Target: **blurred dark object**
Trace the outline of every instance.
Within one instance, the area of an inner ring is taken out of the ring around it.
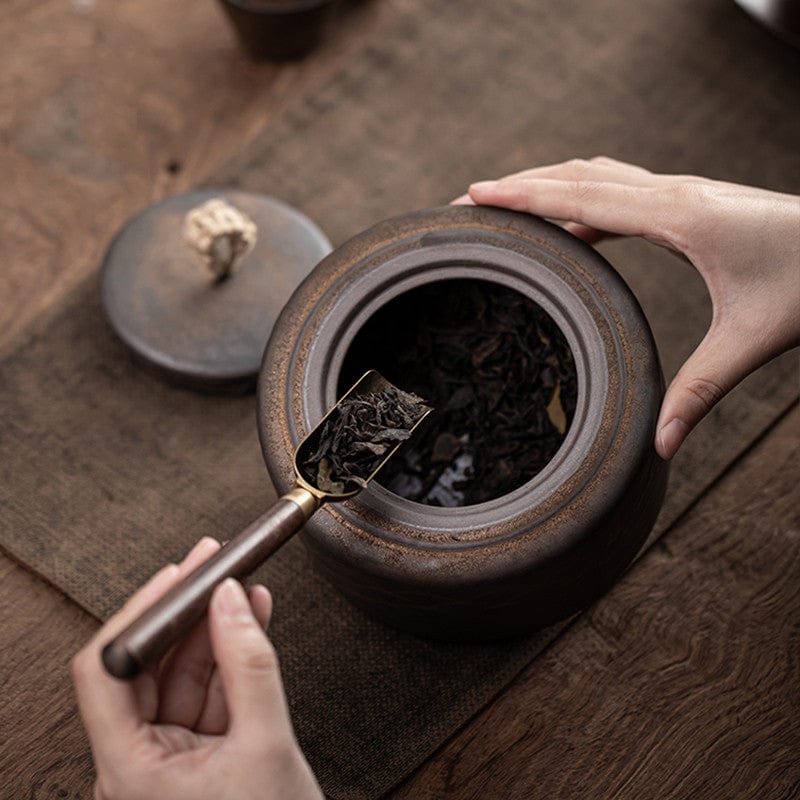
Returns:
[[[800,0],[736,0],[737,4],[753,16],[767,28],[793,46],[800,48]]]
[[[301,58],[317,47],[323,39],[338,0],[219,0],[234,26],[242,44],[251,57],[257,60],[287,60]]]

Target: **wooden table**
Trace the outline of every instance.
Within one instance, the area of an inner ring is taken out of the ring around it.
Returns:
[[[795,406],[716,482],[629,574],[390,796],[397,798],[778,798],[800,797],[800,543],[797,464],[800,412]],[[331,42],[302,64],[278,66],[248,64],[214,4],[134,0],[95,4],[92,0],[7,0],[0,11],[0,102],[2,175],[0,228],[6,254],[0,276],[0,355],[20,331],[96,266],[108,239],[125,218],[148,202],[192,187],[260,132],[293,97],[312,88],[358,51],[380,26],[393,0],[355,5]],[[98,626],[95,620],[37,575],[0,554],[0,797],[5,798],[91,798],[92,764],[68,679],[68,659]]]

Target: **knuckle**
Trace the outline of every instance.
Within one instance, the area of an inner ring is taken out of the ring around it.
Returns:
[[[725,393],[724,389],[716,382],[703,378],[693,378],[685,385],[685,390],[699,401],[703,413],[707,413],[724,397]]]
[[[687,212],[690,218],[697,219],[697,210],[702,209],[705,216],[716,203],[716,189],[708,183],[689,180],[682,180],[672,185],[668,191],[673,204],[679,210]]]
[[[268,640],[263,635],[260,642],[254,639],[250,646],[243,648],[241,656],[241,668],[250,673],[262,675],[274,673],[280,671],[278,656],[274,648]]]
[[[575,193],[578,199],[584,202],[591,200],[598,190],[598,182],[584,179],[580,179],[575,182]]]
[[[572,219],[580,219],[583,215],[585,210],[594,200],[598,192],[600,185],[597,181],[584,179],[577,179],[573,181],[572,192],[573,196],[572,215]]]
[[[672,184],[662,190],[664,196],[668,201],[671,211],[675,211],[684,208],[691,197],[692,188],[690,184],[683,181]]]
[[[655,214],[652,222],[654,227],[664,239],[670,242],[680,251],[684,253],[691,249],[699,231],[698,227],[708,224],[708,209],[703,186],[686,181],[682,181],[664,186],[654,187],[651,191],[655,194],[652,204],[660,209],[660,213]]]
[[[613,165],[621,163],[616,160],[605,155],[597,155],[590,159],[591,163],[595,164],[606,165]]]
[[[566,165],[573,178],[577,180],[584,178],[591,168],[591,162],[580,158],[569,159]]]

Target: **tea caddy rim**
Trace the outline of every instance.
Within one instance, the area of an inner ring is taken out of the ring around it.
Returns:
[[[544,473],[502,497],[479,505],[444,510],[400,498],[379,486],[372,486],[352,502],[324,509],[307,525],[305,536],[331,557],[361,561],[372,571],[422,582],[463,580],[469,572],[484,579],[525,568],[528,561],[561,558],[598,526],[611,505],[624,494],[633,473],[645,461],[652,446],[653,407],[637,417],[630,407],[639,387],[628,384],[660,380],[657,352],[647,321],[630,289],[601,255],[560,228],[537,218],[500,209],[452,207],[419,211],[379,223],[338,248],[315,268],[282,312],[265,353],[258,392],[259,432],[269,472],[279,491],[287,488],[291,479],[291,449],[336,396],[339,366],[354,333],[385,297],[427,282],[467,276],[513,286],[542,305],[564,332],[576,357],[580,399],[566,440]],[[569,304],[531,293],[530,259],[538,260],[546,278],[565,266],[573,271],[574,290]],[[495,259],[476,266],[466,255],[482,248],[496,248]],[[282,372],[285,389],[281,404],[275,398]],[[387,266],[395,268],[394,278],[380,282]],[[582,475],[583,485],[563,488]],[[596,329],[604,318],[607,327],[601,336]],[[281,454],[277,442],[282,440],[288,456]],[[465,538],[464,527],[476,534]],[[592,398],[586,388],[593,379]]]

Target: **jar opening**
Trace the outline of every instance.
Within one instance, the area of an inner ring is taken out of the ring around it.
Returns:
[[[337,382],[340,395],[368,369],[377,369],[392,383],[422,396],[434,406],[433,414],[374,479],[390,492],[422,504],[448,507],[476,505],[503,496],[532,479],[552,460],[565,438],[574,415],[578,390],[577,373],[570,345],[552,318],[532,299],[508,287],[488,281],[468,279],[448,279],[425,284],[395,297],[372,315],[355,336],[345,356]]]

